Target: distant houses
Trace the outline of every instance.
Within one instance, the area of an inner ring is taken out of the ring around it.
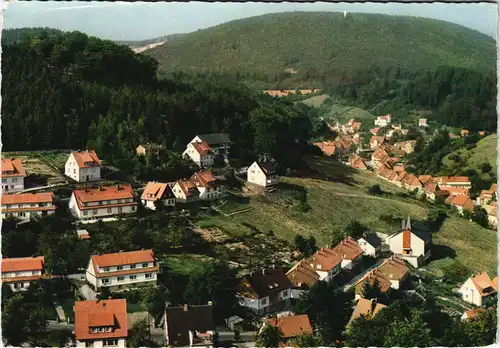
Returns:
[[[70,178],[78,182],[82,182],[95,181],[101,180],[101,162],[97,155],[95,151],[91,150],[84,151],[73,151],[70,155],[65,165],[65,175]]]
[[[255,161],[252,165],[248,167],[247,172],[247,180],[249,183],[257,185],[262,187],[266,187],[275,185],[279,183],[279,177],[277,173],[276,168],[274,163],[270,161]]]
[[[187,146],[183,154],[184,157],[188,156],[190,158],[200,167],[211,167],[213,164],[216,156],[222,156],[223,162],[228,163],[228,158],[231,145],[231,141],[229,135],[225,133],[214,133],[210,134],[198,135],[194,138],[191,141]]]
[[[497,293],[498,289],[498,276],[491,280],[488,274],[484,272],[484,273],[477,274],[470,277],[461,285],[458,291],[461,296],[463,301],[470,303],[477,306],[485,306],[487,299],[491,297]]]
[[[136,147],[136,151],[137,155],[144,156],[148,155],[153,154],[157,155],[159,152],[163,147],[163,146],[153,143],[146,143],[144,144],[140,144]]]
[[[427,120],[426,118],[422,118],[420,119],[419,119],[418,123],[418,127],[420,127],[427,128],[428,126]]]
[[[1,172],[2,185],[2,189],[3,193],[18,192],[24,190],[24,180],[26,176],[26,173],[23,167],[22,160],[14,158],[6,159],[2,158],[1,162],[1,166],[2,174]]]
[[[113,291],[125,289],[138,286],[151,285],[155,286],[157,281],[157,275],[159,271],[159,267],[155,258],[153,250],[140,250],[133,251],[94,255],[91,256],[86,272],[86,281],[96,289],[106,287]]]
[[[152,210],[156,210],[156,204],[160,203],[166,206],[175,206],[175,196],[172,191],[171,187],[167,183],[153,182],[149,182],[146,186],[141,196],[141,202],[143,205],[145,207]]]
[[[15,217],[22,221],[28,221],[32,218],[47,216],[55,213],[56,208],[54,194],[50,191],[45,193],[30,193],[6,195],[5,194],[1,196],[1,214],[2,218]]]
[[[119,184],[114,186],[103,186],[95,188],[85,188],[73,191],[69,203],[69,210],[74,217],[82,221],[99,219],[111,217],[122,214],[133,213],[137,211],[137,203],[135,200],[135,195],[130,185],[123,185]]]
[[[39,256],[37,257],[29,257],[11,258],[3,257],[1,261],[1,281],[9,286],[13,292],[18,292],[27,290],[31,284],[41,279],[42,279],[44,270],[44,256]]]
[[[392,119],[392,115],[390,114],[388,114],[384,116],[378,116],[374,122],[375,126],[382,127],[386,127],[391,124]]]

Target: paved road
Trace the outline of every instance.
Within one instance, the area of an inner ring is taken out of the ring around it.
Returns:
[[[382,258],[384,259],[379,259],[374,265],[370,267],[365,270],[360,274],[356,276],[347,283],[344,287],[344,291],[346,292],[357,282],[364,276],[369,272],[374,269],[378,267],[384,262],[388,259],[386,258]]]
[[[96,298],[96,293],[86,284],[83,285],[79,287],[80,291],[84,297],[88,300],[95,300]]]

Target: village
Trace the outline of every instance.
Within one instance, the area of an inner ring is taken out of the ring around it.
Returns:
[[[255,340],[268,326],[279,327],[283,335],[282,346],[302,335],[312,335],[316,332],[307,314],[295,314],[291,309],[293,304],[318,283],[325,282],[355,294],[355,302],[348,325],[358,317],[372,318],[396,299],[409,293],[419,294],[420,272],[431,256],[432,234],[409,217],[401,221],[401,228],[388,234],[365,231],[355,238],[348,236],[336,244],[320,248],[308,255],[304,255],[284,269],[279,261],[248,270],[240,277],[235,299],[246,315],[234,315],[226,318],[226,327],[215,326],[213,304],[173,306],[166,305],[160,322],[151,324],[150,330],[158,343],[163,345],[212,347],[240,340],[251,346]],[[92,238],[86,227],[90,224],[110,222],[134,217],[140,209],[153,212],[174,211],[182,215],[192,203],[200,201],[215,202],[224,199],[227,189],[224,176],[217,173],[214,163],[227,167],[232,140],[227,133],[196,135],[185,147],[182,156],[195,164],[199,169],[190,177],[172,182],[149,182],[139,187],[130,183],[103,184],[103,159],[93,150],[69,151],[63,168],[59,168],[58,178],[64,183],[25,187],[26,178],[34,173],[24,168],[23,159],[14,157],[2,158],[2,218],[21,224],[55,214],[57,208],[69,212],[78,238],[85,241]],[[83,272],[75,275],[46,273],[44,255],[2,259],[2,282],[9,285],[13,293],[29,290],[30,285],[41,279],[51,280],[63,276],[78,279],[81,300],[74,302],[74,322],[67,321],[60,305],[55,302],[59,325],[72,327],[76,347],[127,346],[128,332],[133,323],[132,314],[127,312],[127,299],[101,299],[101,294],[157,285],[162,269],[162,261],[158,260],[153,249],[93,254]],[[497,210],[496,183],[473,201],[469,196],[470,182],[467,177],[436,177],[407,173],[401,158],[415,150],[415,141],[402,141],[391,144],[390,139],[397,133],[405,134],[405,129],[391,123],[391,115],[377,117],[367,149],[363,149],[363,141],[359,131],[361,124],[352,119],[345,125],[329,126],[339,134],[336,140],[314,143],[328,156],[337,157],[355,170],[371,171],[378,177],[434,202],[441,199],[444,204],[454,206],[460,215],[478,205],[486,208],[492,229],[497,227]],[[492,279],[485,273],[470,274],[467,281],[457,285],[446,301],[456,302],[463,311],[453,313],[465,320],[474,317],[486,306],[490,305],[498,290],[498,277]],[[263,156],[247,167],[232,169],[237,179],[244,183],[245,189],[261,196],[280,188],[280,180],[273,159]],[[160,147],[152,142],[137,145],[136,156],[156,156]],[[57,201],[52,189],[66,186],[76,187],[67,196]],[[426,119],[420,119],[418,127],[427,128]],[[380,128],[389,128],[386,134],[380,134]]]

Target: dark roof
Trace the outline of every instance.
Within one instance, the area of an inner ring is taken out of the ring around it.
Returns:
[[[276,170],[276,165],[275,167],[274,163],[267,161],[269,162],[263,162],[257,163],[266,175],[271,175],[275,174]]]
[[[287,289],[291,289],[293,286],[283,270],[279,267],[270,267],[253,272],[249,275],[245,277],[252,289],[257,295],[260,298],[266,297],[273,293],[279,292]]]
[[[217,144],[229,143],[231,142],[228,134],[226,133],[215,133],[211,134],[206,134],[197,136],[201,139],[201,140],[206,142],[210,145]]]
[[[362,238],[372,246],[374,247],[378,247],[381,246],[381,241],[377,235],[372,233],[368,233],[362,236]]]
[[[196,306],[187,306],[187,311],[185,311],[185,306],[179,307],[166,307],[166,317],[165,317],[168,333],[169,341],[169,345],[182,346],[189,345],[189,331],[194,331],[194,330],[202,332],[211,330],[215,330],[215,323],[213,317],[212,305],[200,305]]]
[[[391,237],[403,232],[404,230],[408,229],[414,234],[426,242],[431,240],[432,238],[432,234],[424,224],[417,222],[410,222],[410,221],[409,217],[407,221],[402,220],[402,228],[397,232],[391,235]]]

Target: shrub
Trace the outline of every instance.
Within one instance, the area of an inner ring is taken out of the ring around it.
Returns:
[[[380,187],[381,186],[377,184],[372,186],[368,189],[368,193],[371,195],[380,195],[384,193]]]

